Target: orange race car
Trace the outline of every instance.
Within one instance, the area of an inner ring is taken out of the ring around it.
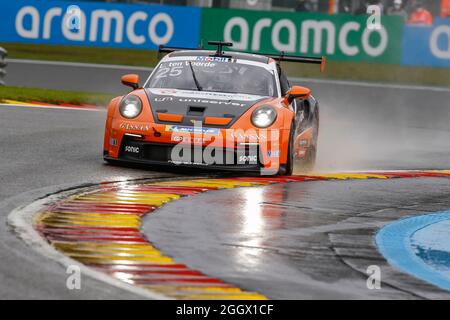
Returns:
[[[303,171],[311,170],[315,162],[319,127],[319,106],[309,89],[301,86],[291,86],[280,65],[280,61],[291,61],[324,65],[325,58],[264,55],[227,51],[222,49],[233,44],[210,40],[209,45],[218,46],[216,51],[160,47],[160,52],[166,53],[144,84],[140,85],[138,76],[131,74],[122,77],[122,83],[133,88],[129,94],[114,98],[108,107],[104,140],[104,159],[108,162],[130,162],[154,165],[194,166],[212,169],[237,170],[265,175],[291,175],[295,164]]]

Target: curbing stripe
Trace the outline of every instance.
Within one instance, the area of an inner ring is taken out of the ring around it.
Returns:
[[[204,179],[191,179],[144,183],[132,185],[121,184],[113,187],[99,186],[97,190],[73,195],[64,199],[55,201],[38,212],[33,221],[33,227],[53,248],[71,259],[81,263],[95,274],[101,273],[105,276],[133,286],[140,293],[147,291],[151,297],[176,299],[268,299],[263,294],[248,291],[178,263],[155,248],[140,231],[142,217],[167,203],[184,197],[214,190],[247,187],[263,186],[276,183],[299,182],[330,180],[410,178],[425,177],[450,177],[450,171],[391,171],[393,172],[358,173],[314,174],[306,176],[278,177],[255,177]]]
[[[34,101],[28,102],[19,101],[10,99],[0,99],[0,106],[9,106],[28,107],[37,108],[52,109],[52,108],[56,109],[75,110],[98,111],[103,111],[107,110],[103,107],[92,105],[85,104],[83,105],[77,105],[61,103],[57,104],[52,104]]]

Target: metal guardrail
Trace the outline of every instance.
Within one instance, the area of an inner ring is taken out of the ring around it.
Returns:
[[[6,72],[5,67],[6,69],[7,64],[5,60],[6,56],[7,56],[7,52],[4,48],[0,47],[0,86],[1,86],[5,85],[4,78],[6,76]]]

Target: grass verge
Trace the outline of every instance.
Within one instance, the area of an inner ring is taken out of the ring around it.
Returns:
[[[74,91],[55,90],[35,88],[7,87],[0,87],[0,102],[6,99],[22,101],[23,102],[31,102],[33,101],[58,104],[63,103],[78,105],[87,104],[93,105],[106,106],[114,96],[109,94],[80,92]]]
[[[158,60],[157,52],[153,51],[136,49],[102,48],[100,47],[72,46],[62,46],[38,44],[0,43],[0,47],[5,48],[8,52],[8,58],[21,59],[46,60],[57,61],[80,62],[90,63],[109,64],[152,67],[156,65]]]
[[[320,78],[340,80],[362,81],[403,84],[424,85],[450,87],[450,68],[412,67],[381,64],[329,61],[324,73],[320,73],[318,66],[290,63],[284,63],[284,67],[289,76],[300,77]],[[9,58],[80,62],[152,67],[156,65],[158,58],[157,52],[148,50],[88,47],[78,46],[60,46],[36,44],[0,43],[1,46],[8,50]]]

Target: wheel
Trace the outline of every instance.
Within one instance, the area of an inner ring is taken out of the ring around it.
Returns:
[[[119,164],[119,161],[106,158],[106,157],[103,158],[104,162],[108,165],[110,165],[114,166]]]
[[[308,150],[304,158],[295,160],[295,164],[300,171],[304,173],[306,173],[311,172],[314,168],[316,160],[316,158],[317,150],[315,145],[311,145],[308,149]]]
[[[278,175],[281,175],[290,176],[293,174],[294,164],[294,155],[293,151],[295,135],[295,130],[294,123],[291,124],[291,125],[289,141],[288,150],[287,160],[286,164],[280,164],[280,169],[279,167]]]
[[[319,119],[318,110],[316,107],[315,116],[315,121],[313,129],[313,140],[311,146],[309,147],[307,152],[304,158],[300,159],[295,159],[295,165],[299,168],[301,172],[307,173],[312,171],[314,168],[316,160],[317,154],[317,148],[319,128]]]

